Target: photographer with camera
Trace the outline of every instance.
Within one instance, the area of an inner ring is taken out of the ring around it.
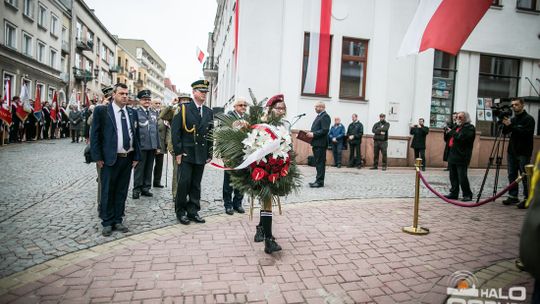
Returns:
[[[443,161],[446,162],[448,161],[448,156],[450,148],[448,144],[449,144],[450,137],[449,133],[457,124],[457,112],[453,112],[452,114],[452,118],[449,122],[448,120],[444,129],[444,135],[445,147],[443,155]],[[445,171],[449,171],[449,166],[447,163],[447,169],[446,167]]]
[[[522,175],[525,171],[525,165],[529,164],[531,159],[533,147],[533,140],[535,121],[533,117],[524,110],[524,100],[520,98],[516,98],[511,101],[511,105],[514,115],[511,119],[509,115],[502,118],[503,128],[503,134],[510,134],[510,138],[508,146],[507,159],[508,169],[508,177],[510,183],[517,178],[518,172]],[[509,195],[507,199],[503,201],[503,205],[507,205],[519,203],[517,208],[525,208],[525,202],[528,196],[528,184],[527,179],[523,179],[523,192],[524,200],[520,202],[518,197],[519,193],[519,185],[509,190]]]
[[[422,171],[425,171],[426,165],[425,151],[426,149],[426,137],[429,132],[429,128],[424,125],[424,119],[419,117],[418,124],[410,126],[410,135],[414,135],[413,136],[410,147],[414,149],[414,153],[415,159],[421,157],[422,161],[422,168],[421,166]]]

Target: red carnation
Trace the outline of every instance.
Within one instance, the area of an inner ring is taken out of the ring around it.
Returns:
[[[268,177],[268,180],[273,183],[275,183],[279,177],[279,174],[277,173],[272,173],[274,174],[270,174]]]
[[[281,157],[278,161],[278,165],[281,166],[285,163],[284,162],[282,158]]]
[[[284,177],[288,175],[288,171],[289,167],[290,166],[286,165],[281,169],[280,174],[283,178]]]
[[[273,157],[272,156],[269,160],[269,164],[272,165],[278,164],[277,163],[277,159]]]
[[[254,181],[258,181],[263,179],[267,173],[264,169],[260,168],[255,168],[252,173],[251,176],[251,177]]]

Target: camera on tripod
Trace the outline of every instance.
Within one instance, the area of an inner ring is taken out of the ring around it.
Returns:
[[[501,121],[505,119],[505,118],[509,118],[512,116],[513,112],[513,111],[510,105],[495,105],[491,107],[492,111],[494,117],[497,117],[498,121]]]

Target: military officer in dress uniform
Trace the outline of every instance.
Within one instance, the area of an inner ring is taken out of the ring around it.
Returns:
[[[158,117],[158,113],[151,107],[151,94],[150,90],[142,90],[137,95],[140,105],[137,110],[138,118],[139,136],[141,152],[141,160],[139,164],[135,169],[134,176],[133,195],[133,199],[139,199],[140,195],[151,197],[154,195],[149,191],[152,184],[153,167],[156,153],[161,149],[159,137],[158,125],[157,121]]]
[[[199,80],[192,83],[192,87],[193,101],[187,104],[180,104],[177,113],[173,118],[171,130],[173,147],[176,161],[178,165],[178,178],[177,193],[175,203],[175,210],[179,222],[186,225],[193,221],[204,224],[205,220],[198,213],[200,209],[201,183],[205,164],[211,161],[212,155],[212,145],[211,132],[213,128],[213,113],[211,109],[204,105],[209,83],[207,80]]]

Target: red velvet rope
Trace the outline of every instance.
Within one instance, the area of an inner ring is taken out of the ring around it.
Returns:
[[[519,181],[517,180],[514,181],[494,196],[486,199],[477,203],[470,204],[464,203],[454,200],[449,199],[445,197],[433,188],[424,177],[420,171],[418,171],[420,178],[426,187],[434,194],[446,202],[455,205],[462,207],[477,207],[483,205],[487,203],[495,200],[503,195],[512,188],[517,185]]]

